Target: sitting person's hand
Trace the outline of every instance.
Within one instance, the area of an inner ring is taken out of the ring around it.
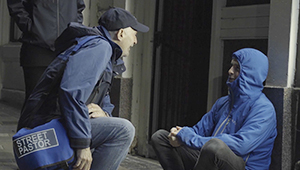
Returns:
[[[87,106],[89,113],[89,117],[92,118],[105,117],[109,117],[108,114],[103,111],[99,105],[92,103],[88,104]]]
[[[182,128],[183,127],[176,126],[178,127],[173,127],[170,131],[170,132],[168,136],[170,144],[174,147],[179,147],[181,145],[180,142],[176,136],[178,133]]]

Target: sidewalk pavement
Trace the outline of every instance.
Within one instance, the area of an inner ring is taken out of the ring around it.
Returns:
[[[16,108],[7,103],[0,101],[0,170],[17,170],[18,168],[15,162],[12,149],[12,137],[16,132],[16,128],[19,115],[20,111],[20,108]],[[138,156],[128,155],[122,163],[118,170],[163,170],[158,162],[158,161]]]

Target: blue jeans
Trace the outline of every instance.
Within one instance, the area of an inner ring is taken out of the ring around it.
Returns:
[[[90,148],[94,150],[92,154],[93,160],[91,170],[117,170],[119,166],[124,159],[128,153],[129,148],[133,140],[135,132],[135,129],[131,122],[127,120],[122,118],[112,117],[102,117],[90,119],[92,129],[91,134],[92,132],[92,142]]]

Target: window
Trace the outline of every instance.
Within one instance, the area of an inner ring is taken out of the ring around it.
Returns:
[[[239,6],[253,5],[264,4],[270,4],[270,0],[227,0],[227,2],[226,7]]]

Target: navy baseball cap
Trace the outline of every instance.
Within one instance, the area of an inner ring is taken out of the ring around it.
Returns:
[[[116,7],[112,7],[101,16],[98,22],[98,24],[103,26],[109,31],[116,31],[122,28],[125,28],[130,27],[139,32],[148,32],[150,28],[138,22],[136,18],[129,12],[128,11],[121,8]]]

